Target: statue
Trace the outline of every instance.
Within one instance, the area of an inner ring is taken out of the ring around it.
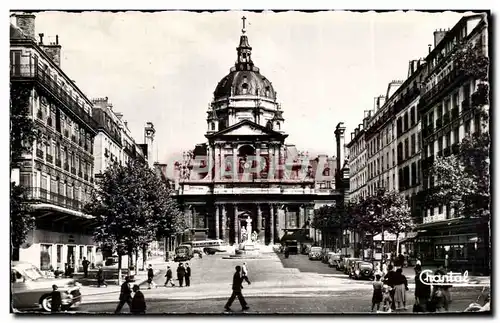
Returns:
[[[252,242],[256,242],[258,238],[258,235],[256,231],[254,231],[251,236],[251,240]]]
[[[252,220],[249,215],[246,220],[247,226],[247,231],[250,233],[248,234],[252,234]]]

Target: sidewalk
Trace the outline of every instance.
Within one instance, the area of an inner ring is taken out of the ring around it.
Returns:
[[[472,284],[480,284],[491,283],[491,277],[489,276],[478,276],[468,275],[469,283]],[[406,279],[410,282],[414,282],[415,280],[415,272],[414,267],[404,267],[403,270],[403,274],[408,278]],[[438,268],[439,267],[433,266],[422,266],[422,270],[432,270],[432,272],[435,272]],[[457,273],[459,272],[454,272]]]

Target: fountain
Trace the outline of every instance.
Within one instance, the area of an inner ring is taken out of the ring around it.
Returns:
[[[246,220],[246,228],[244,227],[241,228],[241,233],[240,238],[242,242],[241,242],[236,250],[234,255],[229,255],[229,257],[223,257],[224,259],[245,258],[259,258],[259,249],[255,245],[258,235],[256,231],[252,232],[252,220],[249,215]]]

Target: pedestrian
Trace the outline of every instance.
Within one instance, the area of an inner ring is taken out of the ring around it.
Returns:
[[[84,257],[82,263],[82,265],[84,273],[84,278],[87,278],[88,276],[88,270],[90,263],[86,258],[87,257]]]
[[[170,267],[171,266],[167,266],[167,270],[166,275],[165,274],[166,280],[164,285],[166,288],[169,282],[173,288],[175,285],[173,281],[173,276],[172,271]]]
[[[130,308],[131,313],[136,314],[145,314],[146,310],[146,304],[144,295],[140,290],[140,288],[136,283],[133,287],[134,296],[133,296]]]
[[[419,253],[417,256],[416,262],[416,266],[420,266],[422,265],[421,260],[421,256]]]
[[[392,289],[389,285],[385,284],[384,284],[382,288],[383,296],[382,300],[383,306],[383,311],[385,312],[389,312],[390,314],[392,307],[392,300],[391,293]]]
[[[382,265],[382,277],[384,277],[384,279],[387,274],[388,272],[388,267],[386,262],[385,261]]]
[[[447,272],[449,269],[449,257],[447,253],[445,256],[444,268]]]
[[[431,298],[431,286],[423,282],[427,280],[427,274],[424,273],[421,278],[422,269],[418,264],[415,268],[415,303],[413,311],[416,312],[428,312],[428,303]]]
[[[147,271],[148,273],[148,289],[151,289],[153,287],[157,287],[156,283],[154,281],[154,271],[151,264],[150,263]]]
[[[120,312],[125,303],[127,303],[129,307],[129,309],[131,309],[132,297],[131,295],[132,291],[129,284],[130,282],[130,277],[126,275],[125,281],[121,286],[120,294],[119,299],[119,303],[115,311],[115,314],[121,313]]]
[[[438,311],[448,311],[451,300],[450,287],[451,289],[452,285],[448,285],[443,283],[443,284],[434,284],[434,290],[432,293],[432,297],[433,307]],[[440,276],[444,276],[447,274],[445,270],[442,265],[435,271],[435,275]]]
[[[398,268],[395,274],[393,279],[394,287],[394,293],[393,302],[395,303],[396,309],[397,310],[405,309],[406,307],[406,291],[408,291],[408,285],[407,278],[403,275],[402,270],[402,268]]]
[[[55,279],[56,278],[58,278],[64,274],[64,272],[59,268],[61,267],[57,267],[57,268],[54,272]]]
[[[388,271],[384,278],[384,283],[390,287],[391,307],[392,310],[395,310],[394,293],[395,293],[394,289],[395,283],[394,279],[396,274],[394,270],[394,268],[392,264],[389,264],[388,268]]]
[[[186,272],[184,268],[182,263],[179,263],[179,265],[177,269],[177,276],[179,283],[179,287],[183,287],[184,280]]]
[[[248,274],[248,270],[246,262],[243,262],[242,269],[242,279],[245,280],[250,286],[251,282],[249,281]]]
[[[101,285],[105,285],[103,286],[107,287],[107,285],[104,278],[104,273],[101,265],[98,266],[97,277],[97,287],[101,287]]]
[[[189,287],[190,285],[191,269],[189,265],[189,263],[185,263],[185,279],[186,287]]]
[[[373,312],[376,306],[378,312],[380,309],[380,305],[383,299],[383,283],[381,280],[381,276],[380,274],[376,274],[373,284],[372,306],[371,311]]]
[[[58,289],[58,286],[54,284],[52,287],[53,291],[51,293],[51,312],[59,312],[61,308],[62,304],[62,298],[61,293]]]
[[[397,260],[398,263],[397,266],[402,268],[404,265],[405,259],[404,255],[400,253]]]
[[[236,270],[233,276],[232,290],[232,294],[228,300],[224,308],[227,311],[231,311],[231,306],[236,297],[237,297],[242,307],[242,310],[246,310],[250,309],[244,298],[241,291],[243,287],[242,286],[243,278],[242,280],[241,271],[241,267],[236,265],[235,270]]]

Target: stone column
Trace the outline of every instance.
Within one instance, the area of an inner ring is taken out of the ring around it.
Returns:
[[[191,213],[190,220],[191,228],[195,228],[197,227],[197,223],[196,219],[197,217],[196,210],[194,206],[191,206]]]
[[[232,166],[233,180],[237,180],[238,178],[238,172],[239,168],[238,161],[238,157],[237,144],[233,144],[232,146],[233,154],[233,161]]]
[[[215,180],[220,180],[221,161],[221,147],[219,143],[216,143],[215,146]]]
[[[207,163],[208,171],[206,179],[208,180],[212,180],[212,174],[214,162],[214,151],[213,146],[209,144],[208,149],[208,158]]]
[[[302,228],[304,226],[304,222],[306,217],[305,208],[305,207],[302,203],[299,208],[299,224],[298,222],[299,228]]]
[[[281,214],[283,214],[283,217],[285,217],[284,213],[286,209],[284,205],[276,205],[277,209],[276,210],[275,231],[275,237],[278,242],[281,236],[281,229],[283,224],[282,223],[281,218]]]
[[[219,205],[215,205],[216,212],[215,213],[215,239],[219,239],[220,226],[219,222],[220,212],[220,207]]]
[[[260,160],[260,143],[256,143],[256,156],[257,170],[255,176],[256,179],[259,179],[260,177],[260,169],[262,169],[262,164]],[[260,209],[260,206],[259,207]]]
[[[226,233],[227,223],[227,214],[226,205],[222,204],[224,205],[221,205],[222,211],[222,224],[221,239],[225,241],[226,241],[227,237]]]
[[[287,229],[288,229],[288,222],[289,224],[288,218],[289,214],[288,216],[288,208],[287,206],[283,206],[284,220],[284,228]]]
[[[239,229],[238,212],[238,208],[237,204],[233,204],[234,206],[234,213],[233,217],[234,221],[234,240],[236,245],[240,244],[239,243]]]
[[[257,221],[256,228],[258,231],[258,240],[262,242],[262,238],[264,238],[264,228],[262,225],[262,212],[261,205],[259,204],[257,204]]]
[[[225,145],[223,144],[221,144],[221,156],[220,173],[221,174],[220,176],[221,180],[224,180],[225,178],[225,170],[226,166],[225,161]]]
[[[274,205],[272,204],[269,205],[270,211],[269,215],[270,217],[270,222],[269,220],[270,226],[270,243],[273,244],[274,244],[275,229],[274,220]]]
[[[273,150],[273,154],[274,172],[274,177],[275,179],[279,179],[279,169],[278,165],[279,159],[279,147],[276,145],[274,145]]]
[[[269,164],[268,173],[268,179],[274,179],[274,167],[273,162],[274,158],[273,151],[273,145],[274,144],[270,143],[268,145],[268,160]]]

